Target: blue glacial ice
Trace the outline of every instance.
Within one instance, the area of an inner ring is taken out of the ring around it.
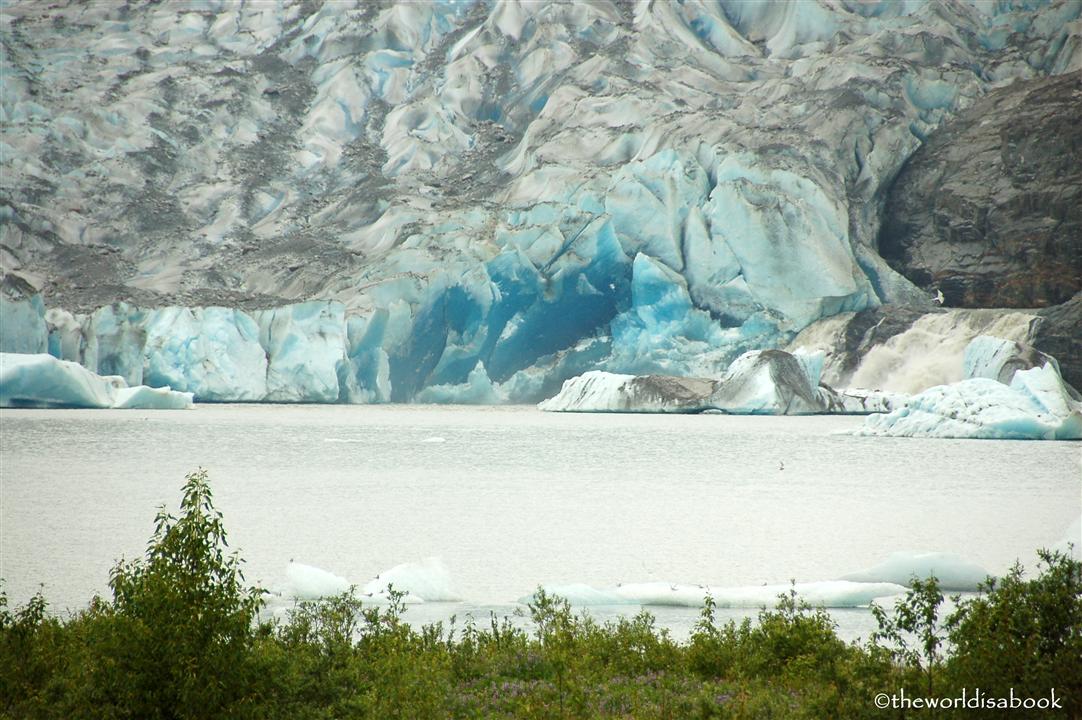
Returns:
[[[538,402],[583,372],[720,378],[744,352],[781,348],[817,321],[894,302],[928,302],[875,252],[883,194],[911,153],[940,122],[1002,82],[1077,70],[1082,62],[1078,3],[726,2],[711,3],[437,3],[209,4],[198,13],[181,4],[137,8],[122,16],[108,2],[42,11],[35,3],[14,3],[5,16],[26,40],[27,61],[3,76],[1,145],[13,195],[0,204],[3,274],[26,288],[0,301],[0,351],[51,354],[134,384],[164,384],[210,402]],[[752,381],[739,396],[717,400],[740,412],[813,411],[819,383],[790,399]],[[79,275],[35,274],[67,255],[84,259],[117,290],[112,296],[70,286]],[[863,394],[817,401],[854,412],[883,407]],[[65,20],[72,36],[57,35],[53,21]]]
[[[856,433],[863,435],[954,438],[1074,440],[1082,439],[1082,402],[1073,389],[1062,381],[1054,360],[1011,342],[982,336],[975,339],[966,350],[966,371],[976,375],[951,384],[936,386],[912,396],[900,407],[888,413],[870,415]],[[1025,369],[1018,369],[1034,362],[1042,363]]]
[[[186,409],[193,405],[192,393],[174,391],[167,387],[155,388],[144,386],[129,387],[122,376],[99,376],[74,362],[59,360],[48,354],[0,353],[0,407],[57,407],[80,408],[157,409]]]

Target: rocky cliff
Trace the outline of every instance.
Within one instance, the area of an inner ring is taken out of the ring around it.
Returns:
[[[894,268],[929,292],[942,291],[946,306],[1038,308],[1065,302],[1082,288],[1082,72],[1019,82],[992,91],[934,131],[906,164],[888,193],[879,245],[880,253]]]

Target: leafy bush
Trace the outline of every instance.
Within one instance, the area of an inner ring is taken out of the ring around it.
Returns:
[[[1053,687],[1069,705],[1068,717],[1082,716],[1082,565],[1062,555],[1043,553],[1039,577],[1026,580],[1020,567],[958,607],[943,625],[938,618],[943,598],[934,579],[918,580],[892,612],[876,610],[881,629],[868,645],[843,643],[827,611],[810,607],[792,591],[780,596],[776,609],[761,611],[756,621],[718,623],[714,601],[707,596],[700,619],[687,643],[676,643],[647,613],[602,624],[539,589],[529,605],[530,630],[491,615],[486,628],[468,617],[460,629],[453,621],[414,629],[402,620],[402,595],[392,590],[390,607],[365,607],[352,591],[323,601],[298,603],[282,621],[260,621],[261,590],[245,585],[239,557],[229,553],[221,514],[215,510],[204,471],[187,476],[178,517],[160,511],[144,559],[117,565],[111,574],[112,601],[95,598],[87,609],[65,620],[50,616],[41,594],[12,612],[0,587],[0,718],[246,718],[317,720],[336,718],[484,719],[625,718],[652,719],[882,717],[871,701],[875,694],[904,687],[946,698],[964,687],[1042,697]]]
[[[949,672],[954,687],[979,687],[991,695],[1004,697],[1013,689],[1016,695],[1041,698],[1055,688],[1068,717],[1082,717],[1082,564],[1061,553],[1041,550],[1038,554],[1041,560],[1037,577],[1026,580],[1023,566],[1016,564],[1002,580],[990,580],[981,596],[961,605],[948,620],[949,638],[954,647],[949,663]],[[1010,709],[998,716],[1010,716]]]

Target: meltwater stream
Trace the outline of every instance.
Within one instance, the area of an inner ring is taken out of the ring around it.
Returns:
[[[520,407],[202,405],[191,411],[3,411],[0,420],[0,575],[12,604],[22,603],[41,586],[55,611],[82,607],[94,593],[106,593],[108,573],[116,559],[143,553],[157,506],[176,507],[185,474],[201,466],[209,471],[217,505],[224,513],[231,545],[245,558],[247,579],[273,589],[285,586],[290,560],[327,570],[361,586],[392,565],[440,557],[462,602],[412,605],[406,617],[417,621],[510,614],[538,584],[607,587],[645,582],[737,586],[829,580],[876,564],[895,551],[949,551],[998,574],[1018,559],[1032,565],[1035,548],[1059,543],[1082,512],[1082,447],[1078,443],[857,438],[838,433],[860,425],[861,418],[548,414]],[[872,628],[870,612],[858,609],[832,611],[843,637],[867,636]],[[650,607],[660,623],[682,636],[698,616],[695,608]],[[599,618],[637,612],[638,606],[589,608]],[[753,610],[728,610],[730,616],[755,615]]]

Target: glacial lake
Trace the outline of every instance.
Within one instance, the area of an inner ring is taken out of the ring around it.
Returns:
[[[284,587],[290,559],[332,572],[360,585],[392,566],[437,555],[441,559],[462,602],[410,605],[405,618],[415,622],[511,614],[538,584],[607,586],[648,581],[736,586],[827,580],[874,565],[894,551],[950,551],[999,574],[1017,559],[1032,566],[1036,548],[1059,542],[1082,513],[1082,443],[855,438],[841,433],[861,425],[860,417],[771,417],[554,414],[521,407],[203,405],[189,411],[3,410],[0,419],[0,572],[11,604],[22,604],[42,585],[53,612],[83,607],[94,593],[107,593],[108,572],[118,558],[142,555],[159,505],[176,509],[184,476],[199,467],[206,468],[233,547],[246,559],[246,580],[274,589]],[[867,608],[831,610],[844,637],[867,637],[874,625]],[[650,607],[661,625],[684,637],[699,615],[695,608]],[[589,607],[599,619],[638,612],[638,607]],[[755,616],[755,609],[732,609],[724,617]]]

